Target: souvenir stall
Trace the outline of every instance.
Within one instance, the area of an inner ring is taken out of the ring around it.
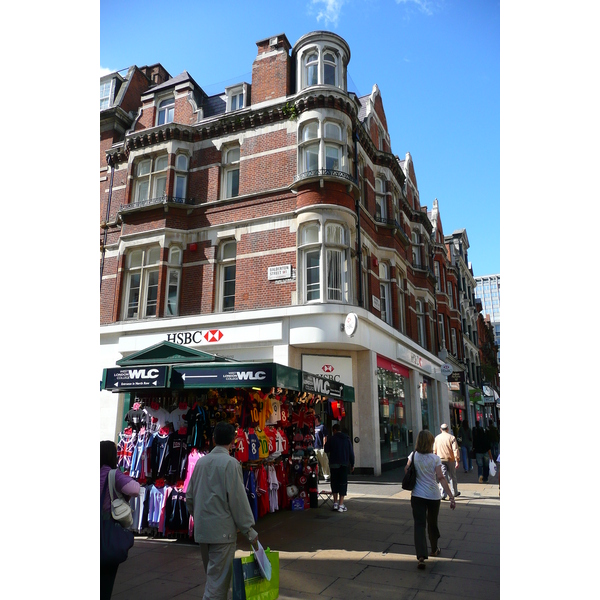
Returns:
[[[268,514],[283,509],[303,510],[318,507],[318,487],[319,469],[314,447],[314,411],[330,414],[339,421],[344,416],[344,401],[354,402],[354,389],[277,363],[241,363],[167,342],[163,342],[117,361],[118,367],[103,369],[102,389],[126,394],[124,420],[118,438],[118,467],[141,483],[142,490],[139,497],[131,500],[134,517],[133,531],[154,537],[165,536],[193,540],[193,520],[187,512],[185,494],[194,466],[213,448],[212,431],[218,421],[227,421],[233,424],[237,433],[232,453],[242,465],[247,496],[256,521]]]

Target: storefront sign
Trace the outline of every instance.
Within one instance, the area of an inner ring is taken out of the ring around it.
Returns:
[[[403,376],[405,377],[409,377],[410,372],[408,368],[404,366],[394,362],[382,356],[377,355],[377,367]]]
[[[105,382],[104,389],[111,390],[124,390],[150,388],[164,388],[166,384],[167,370],[167,366],[154,366],[150,367],[112,368],[105,369]]]
[[[344,325],[344,331],[349,337],[353,337],[357,329],[358,323],[358,316],[354,313],[349,313],[346,317]]]
[[[313,355],[308,355],[304,354],[302,357],[302,370],[307,372],[316,374],[324,378],[343,383],[349,386],[353,384],[352,373],[352,359],[348,357]]]
[[[446,376],[448,376],[452,374],[453,373],[453,369],[452,365],[445,363],[440,367],[440,369],[442,374]]]
[[[268,267],[268,279],[269,281],[281,279],[288,279],[292,277],[292,264],[278,266]]]
[[[236,367],[235,365],[220,367],[173,367],[173,370],[171,379],[173,388],[178,384],[187,387],[202,387],[223,385],[269,387],[272,385],[273,374],[271,365],[261,363],[260,368],[253,368],[243,365]]]
[[[464,383],[465,373],[464,371],[453,371],[448,377],[448,382],[451,383]]]
[[[338,398],[342,398],[344,384],[309,373],[303,372],[302,385],[302,390],[308,392],[324,395],[328,397]]]

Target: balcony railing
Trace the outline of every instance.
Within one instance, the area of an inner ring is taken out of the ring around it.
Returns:
[[[304,180],[314,178],[327,177],[344,179],[345,180],[352,183],[356,183],[355,179],[349,174],[345,172],[337,170],[329,169],[314,169],[297,174],[294,178],[294,183]]]
[[[180,197],[164,195],[160,197],[137,201],[129,204],[120,204],[120,211],[123,212],[135,210],[141,208],[161,205],[172,204],[195,205],[195,199],[191,198],[184,198]]]

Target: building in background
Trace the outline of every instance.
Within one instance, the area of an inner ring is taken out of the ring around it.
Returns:
[[[258,41],[250,78],[209,97],[187,71],[173,77],[159,64],[131,68],[101,78],[100,134],[100,330],[102,370],[165,341],[240,362],[270,362],[321,375],[355,389],[354,402],[346,402],[342,425],[354,439],[357,470],[376,474],[404,463],[421,428],[437,432],[440,423],[453,421],[476,405],[480,379],[473,272],[467,260],[468,239],[464,229],[445,237],[437,199],[429,211],[421,202],[412,158],[407,151],[402,160],[393,152],[381,93],[377,85],[363,98],[347,90],[347,73],[351,50],[344,39],[333,33],[318,31],[302,36],[293,47],[283,33]],[[133,402],[132,393],[100,391],[101,438],[115,439]],[[455,395],[440,368],[447,362],[464,377]]]
[[[500,361],[500,274],[475,277],[476,283],[476,296],[481,300],[482,306],[482,313],[484,317],[488,316],[493,328],[495,341],[498,350],[498,361]]]

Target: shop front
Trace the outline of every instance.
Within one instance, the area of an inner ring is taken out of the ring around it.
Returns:
[[[287,508],[306,509],[317,506],[319,469],[314,449],[314,415],[325,412],[343,423],[346,404],[354,402],[354,387],[310,373],[272,362],[239,362],[168,342],[162,342],[116,361],[116,366],[103,369],[101,389],[122,395],[123,416],[121,430],[118,435],[118,467],[139,481],[143,491],[139,499],[132,500],[134,511],[134,531],[155,536],[192,538],[193,524],[185,508],[185,492],[195,464],[212,449],[212,430],[217,422],[225,420],[233,424],[237,431],[234,454],[242,464],[248,499],[257,520],[270,512]]]

